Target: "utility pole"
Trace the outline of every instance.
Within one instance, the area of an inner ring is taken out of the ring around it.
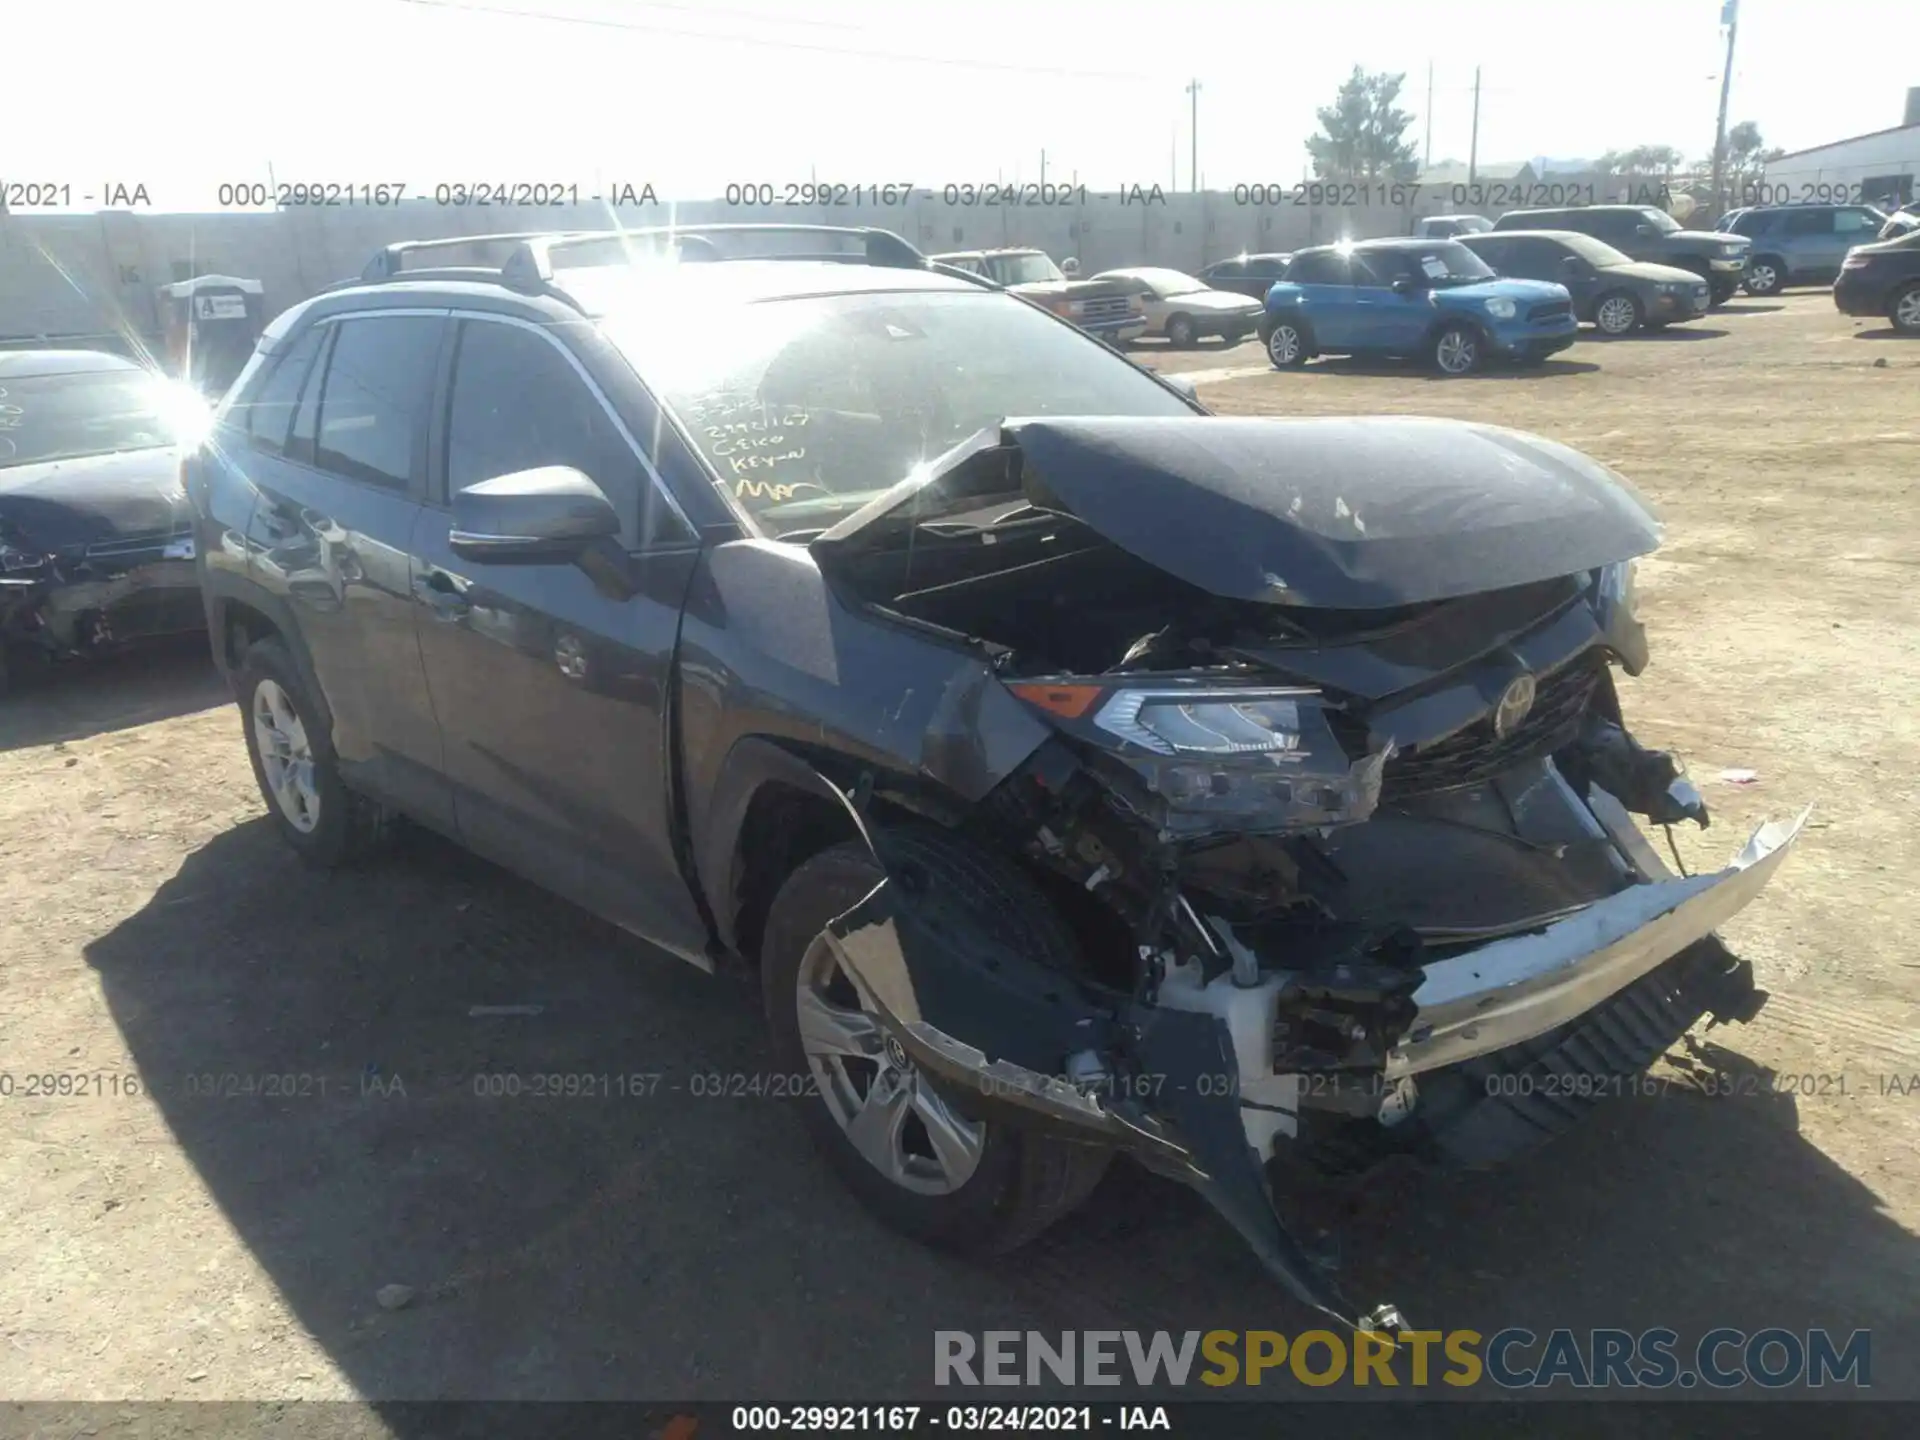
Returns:
[[[1170,131],[1170,192],[1177,192],[1177,125]]]
[[[1477,182],[1477,147],[1481,84],[1481,70],[1477,65],[1475,73],[1469,167],[1469,186]]]
[[[1191,149],[1190,172],[1190,190],[1197,193],[1199,186],[1199,176],[1197,154],[1197,104],[1201,83],[1195,77],[1186,88],[1191,98],[1191,116],[1190,129]]]
[[[1721,23],[1726,29],[1726,49],[1717,119],[1715,144],[1712,154],[1712,201],[1716,214],[1724,208],[1722,190],[1725,159],[1727,119],[1737,26],[1738,0],[1724,0]]]
[[[1040,184],[1044,187],[1046,180],[1046,152],[1043,148],[1040,152]]]
[[[1423,170],[1430,168],[1431,160],[1431,138],[1434,90],[1434,68],[1430,60],[1427,91],[1425,134],[1422,165]]]

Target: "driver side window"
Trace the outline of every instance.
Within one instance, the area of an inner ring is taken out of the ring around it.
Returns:
[[[447,416],[446,471],[447,495],[498,475],[547,466],[567,466],[586,474],[603,490],[622,520],[622,541],[631,549],[686,537],[685,528],[592,388],[552,340],[519,325],[468,319],[461,324]]]

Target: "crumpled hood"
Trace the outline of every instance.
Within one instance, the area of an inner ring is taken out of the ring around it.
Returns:
[[[0,469],[0,520],[39,548],[53,553],[104,541],[171,533],[190,523],[191,510],[179,477],[180,451],[173,446],[54,461]]]
[[[1231,599],[1320,608],[1379,610],[1540,582],[1648,553],[1660,543],[1659,521],[1629,481],[1569,447],[1518,430],[1446,419],[1397,416],[1276,419],[1198,416],[1160,418],[1118,417],[1012,419],[973,438],[819,537],[816,554],[844,546],[860,531],[913,506],[985,449],[1017,450],[1022,490],[1038,506],[1071,514],[1121,549],[1208,592]]]

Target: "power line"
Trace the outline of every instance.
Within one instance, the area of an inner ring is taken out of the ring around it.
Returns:
[[[466,0],[401,0],[405,3],[436,9],[463,11],[635,32],[662,34],[783,50],[828,54],[849,58],[882,60],[993,72],[1108,80],[1144,80],[1150,77],[1140,72],[1111,72],[998,62],[847,47],[740,34],[718,33],[654,23],[646,23],[591,16],[563,14],[476,3]],[[779,23],[766,16],[753,16],[764,23]],[[728,12],[708,10],[707,14],[724,14]]]

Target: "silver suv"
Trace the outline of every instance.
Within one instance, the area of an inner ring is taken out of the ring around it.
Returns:
[[[1827,203],[1754,207],[1733,211],[1718,228],[1748,237],[1753,243],[1743,280],[1745,291],[1754,296],[1774,295],[1790,284],[1830,284],[1837,275],[1849,249],[1873,242],[1888,217],[1871,205]]]

